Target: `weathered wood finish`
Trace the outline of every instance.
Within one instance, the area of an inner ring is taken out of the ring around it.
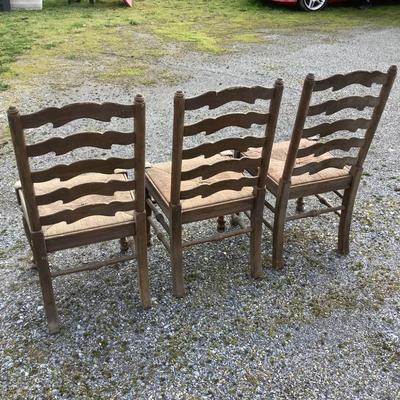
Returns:
[[[331,100],[315,105],[310,106],[308,112],[307,116],[314,116],[325,113],[325,115],[331,115],[348,108],[352,109],[356,109],[362,111],[368,107],[375,107],[379,101],[379,97],[369,96],[351,96],[353,97],[348,97],[337,100]]]
[[[133,191],[136,187],[136,182],[127,180],[125,181],[115,180],[111,180],[105,183],[101,182],[94,182],[77,185],[71,188],[61,188],[45,194],[40,195],[36,195],[36,204],[41,205],[50,204],[61,199],[65,204],[84,196],[96,194],[96,195],[111,196],[117,191]]]
[[[104,159],[81,160],[68,165],[57,165],[48,169],[45,169],[31,172],[32,181],[36,183],[45,182],[58,177],[62,182],[81,174],[91,172],[95,173],[112,174],[117,169],[132,169],[136,167],[135,159],[114,158]]]
[[[302,148],[298,150],[297,154],[297,158],[300,158],[312,155],[317,156],[327,153],[333,150],[337,150],[348,151],[352,148],[360,148],[364,143],[364,139],[356,138],[352,138],[348,139],[336,139],[329,141],[325,143],[317,143],[308,147]]]
[[[185,99],[185,110],[193,110],[208,106],[209,109],[214,109],[230,102],[236,101],[245,102],[250,104],[254,104],[256,100],[261,99],[266,100],[270,100],[274,93],[274,89],[266,88],[258,86],[253,87],[236,87],[228,88],[218,92],[214,91],[207,92],[196,97]]]
[[[258,159],[253,159],[245,157],[240,158],[242,159],[232,159],[224,160],[214,163],[210,165],[203,165],[193,169],[189,170],[182,171],[181,176],[181,180],[191,180],[200,176],[202,179],[206,179],[216,175],[222,172],[228,171],[243,172],[247,169],[257,168],[260,163]]]
[[[284,226],[285,222],[307,217],[312,217],[331,212],[340,216],[338,239],[338,249],[341,254],[347,254],[349,250],[349,236],[353,207],[362,171],[362,166],[374,135],[387,100],[397,72],[397,67],[391,66],[386,74],[377,70],[372,72],[358,71],[344,75],[336,75],[326,79],[315,81],[313,75],[308,75],[304,83],[303,89],[283,172],[279,184],[271,178],[267,180],[266,185],[269,191],[276,196],[275,210],[268,207],[274,214],[273,237],[273,253],[272,262],[274,267],[279,268],[283,267],[283,260]],[[317,105],[310,106],[310,102],[313,92],[326,90],[330,88],[335,91],[356,83],[370,88],[374,83],[382,86],[378,97],[370,96],[355,96],[334,100],[329,100]],[[321,114],[331,115],[341,110],[349,108],[361,111],[368,107],[373,108],[371,119],[362,117],[355,119],[345,119],[333,122],[325,123],[309,128],[304,128],[307,116],[313,116]],[[292,185],[292,177],[307,174],[313,175],[328,168],[343,169],[346,165],[350,167],[347,174],[340,174],[335,178],[320,178],[315,181]],[[361,129],[365,131],[363,137],[335,138],[323,143],[318,140],[340,131],[355,132]],[[303,197],[313,195],[327,208],[316,210],[305,210]],[[341,199],[341,205],[331,204],[321,193],[332,191]],[[286,216],[287,206],[289,199],[297,199],[297,215]],[[358,154],[354,157],[349,155],[336,157],[329,152],[339,150],[345,153],[354,148],[358,150]],[[317,141],[307,147],[299,148],[302,139],[311,138],[318,136]],[[313,160],[313,156],[318,157],[327,153],[331,158]],[[344,195],[340,194],[339,190],[344,190]],[[296,167],[298,160],[300,165]]]
[[[207,135],[214,133],[222,129],[233,126],[237,127],[246,128],[250,128],[253,124],[262,125],[266,124],[268,121],[270,115],[256,112],[249,112],[247,113],[235,113],[223,115],[216,118],[209,118],[196,123],[191,125],[186,125],[184,128],[184,136],[192,136],[203,132]]]
[[[171,175],[171,195],[168,205],[156,185],[151,179],[150,174],[146,184],[148,193],[153,199],[147,199],[149,223],[154,227],[158,237],[171,254],[173,290],[175,296],[181,297],[185,294],[183,270],[182,250],[187,247],[223,239],[237,235],[250,234],[250,257],[251,275],[255,278],[262,278],[261,243],[263,203],[265,195],[265,180],[266,172],[261,166],[268,168],[269,158],[273,143],[283,88],[282,80],[278,80],[273,88],[232,88],[217,92],[209,92],[187,100],[182,91],[177,92],[174,99],[174,118]],[[192,110],[208,106],[211,110],[231,101],[241,101],[254,104],[257,99],[270,99],[269,112],[264,114],[254,112],[229,114],[214,118],[209,118],[185,127],[185,110]],[[183,138],[204,132],[208,135],[226,127],[234,126],[248,128],[254,124],[265,125],[264,137],[247,136],[242,138],[227,138],[211,143],[205,143],[189,149],[183,149]],[[182,171],[182,159],[188,160],[201,156],[207,158],[229,150],[234,154],[260,145],[263,149],[262,157],[237,159],[229,158],[209,164],[207,162],[191,169]],[[208,219],[218,217],[218,226],[219,234],[182,243],[182,234],[183,224]],[[245,187],[252,187],[252,196],[247,190],[242,198],[226,199],[197,207],[184,209],[182,200],[190,201],[198,196],[206,198],[221,191],[240,191]],[[250,226],[225,233],[225,221],[224,216],[245,211],[250,212]],[[237,179],[226,178],[216,179],[219,175],[229,171],[243,174]],[[195,184],[190,189],[182,190],[181,181],[195,180]],[[160,231],[150,213],[154,214],[155,218],[169,235],[170,241],[166,241],[164,233]],[[258,171],[256,177],[249,177],[243,173],[247,168]],[[160,209],[164,212],[168,222],[156,211],[153,202],[157,203]],[[213,181],[209,184],[203,181],[212,177]]]
[[[296,176],[301,175],[308,173],[312,175],[324,169],[329,168],[336,168],[341,169],[347,166],[356,165],[357,158],[353,157],[345,157],[341,158],[334,158],[328,159],[318,162],[311,162],[304,165],[300,167],[297,167],[292,170],[292,176]]]
[[[94,215],[112,216],[121,211],[128,211],[136,209],[136,201],[119,202],[121,201],[115,201],[108,204],[103,203],[86,205],[78,208],[64,208],[63,211],[40,217],[40,221],[43,226],[51,225],[56,224],[63,221],[69,224],[84,218]]]
[[[50,108],[31,114],[21,116],[15,108],[8,109],[8,116],[21,185],[17,190],[23,212],[24,229],[32,249],[39,276],[48,324],[49,332],[54,333],[60,330],[52,283],[54,277],[87,270],[94,270],[112,263],[126,261],[134,256],[119,257],[110,261],[102,261],[57,272],[51,274],[47,256],[49,252],[110,240],[118,239],[125,241],[125,237],[135,236],[136,257],[138,264],[138,282],[143,307],[147,308],[151,306],[148,277],[147,256],[147,236],[144,186],[145,106],[143,97],[137,94],[134,105],[82,103],[73,104],[60,108]],[[26,146],[24,129],[33,128],[50,123],[57,127],[80,118],[96,119],[107,122],[113,117],[134,119],[133,133],[124,133],[112,131],[78,133],[65,138],[55,137],[42,142]],[[116,158],[83,160],[67,165],[56,165],[44,170],[31,171],[28,157],[36,157],[52,152],[58,155],[86,146],[109,149],[114,145],[130,146],[134,143],[134,153],[131,158],[125,159]],[[121,211],[129,211],[133,216],[120,223],[114,222],[108,225],[91,226],[90,230],[62,231],[53,236],[48,235],[41,227],[65,222],[69,224],[87,217],[102,215],[112,216]],[[36,196],[34,183],[41,184],[59,177],[61,182],[78,176],[77,185],[70,187],[52,182],[50,192],[42,192]],[[92,195],[110,196],[110,200],[102,203],[85,200],[86,205],[75,207],[68,207],[69,202]],[[58,201],[62,201],[62,207],[55,213],[40,214],[38,207]],[[88,181],[87,174],[93,172],[112,175],[105,182]],[[121,180],[115,179],[116,169],[135,169],[135,181],[127,180],[126,172],[121,172]],[[131,200],[121,201],[114,197],[115,192],[128,192]]]
[[[135,143],[135,133],[125,133],[114,131],[107,131],[103,133],[97,132],[84,132],[64,137],[56,137],[31,145],[27,145],[27,153],[29,157],[41,156],[48,153],[53,152],[57,155],[65,154],[75,149],[87,146],[88,147],[93,147],[105,149],[111,149],[112,145],[126,145]]]
[[[362,85],[367,87],[371,87],[373,83],[382,85],[386,82],[387,78],[387,74],[380,71],[375,71],[371,72],[365,71],[355,71],[348,74],[338,74],[322,80],[317,80],[315,83],[314,91],[321,91],[326,90],[330,88],[334,91],[340,90],[347,86],[354,84]]]
[[[193,148],[183,149],[182,154],[182,159],[188,159],[200,156],[207,158],[220,153],[227,150],[233,150],[239,152],[243,152],[247,150],[251,147],[262,147],[266,138],[262,137],[248,136],[243,138],[230,138],[224,139],[214,142],[210,142],[202,144]]]
[[[207,197],[217,192],[225,190],[231,190],[238,191],[247,186],[253,187],[258,183],[258,178],[247,177],[243,177],[239,179],[224,180],[209,184],[203,184],[196,187],[192,189],[181,191],[181,196],[179,197],[183,200],[192,198],[198,196]]]
[[[79,119],[87,118],[107,122],[111,121],[111,117],[126,118],[130,118],[134,117],[134,105],[125,105],[114,103],[105,103],[99,104],[86,102],[88,103],[78,103],[72,104],[59,108],[55,107],[47,108],[35,113],[20,116],[22,129],[36,128],[45,124],[52,123],[54,128],[62,126],[69,122]]]
[[[356,119],[345,119],[333,122],[334,123],[325,123],[309,128],[303,129],[302,138],[309,138],[317,135],[321,138],[328,136],[333,133],[340,131],[344,131],[355,132],[360,129],[367,129],[371,121],[371,120],[363,118]]]

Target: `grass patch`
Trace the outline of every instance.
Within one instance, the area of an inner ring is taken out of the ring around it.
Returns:
[[[62,75],[59,79],[65,81],[65,76],[70,76],[73,83],[80,79],[110,76],[115,69],[122,71],[119,76],[133,79],[142,77],[141,73],[134,73],[145,64],[149,64],[168,51],[168,42],[181,42],[195,50],[213,53],[220,53],[230,49],[233,42],[258,42],[264,39],[259,32],[280,29],[302,29],[320,31],[328,31],[355,26],[400,26],[400,7],[395,5],[376,7],[362,13],[354,7],[330,7],[319,13],[306,13],[253,0],[136,0],[133,8],[126,8],[117,0],[103,0],[92,6],[86,2],[69,4],[63,0],[45,0],[43,11],[0,13],[0,91],[6,91],[15,77],[21,82],[31,83],[32,76],[41,76],[53,73],[52,78]],[[147,77],[147,81],[162,79],[155,71],[153,77]],[[149,41],[147,35],[151,35],[153,39]]]

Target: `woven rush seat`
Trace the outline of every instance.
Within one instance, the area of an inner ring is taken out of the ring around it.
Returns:
[[[240,191],[228,190],[223,190],[206,197],[197,196],[186,200],[181,200],[182,209],[185,210],[212,206],[221,203],[243,199],[252,198],[253,194],[253,188],[249,187],[243,187]],[[153,165],[146,170],[147,183],[153,187],[160,195],[166,205],[170,202],[171,186],[171,162],[166,162]],[[208,179],[203,179],[199,177],[191,180],[186,180],[181,182],[181,190],[189,190],[201,184],[211,184],[222,180],[233,179],[239,179],[244,176],[241,172],[225,171]],[[228,156],[217,155],[210,158],[198,157],[187,160],[182,160],[182,172],[193,169],[202,165],[211,165],[217,162],[231,158]]]
[[[86,217],[69,224],[64,221],[55,224],[42,227],[45,238],[76,233],[82,231],[92,230],[132,221],[133,219],[133,211],[122,211],[117,213],[113,216],[97,215]],[[125,191],[123,192],[116,192],[111,196],[97,195],[93,194],[81,197],[68,203],[57,201],[49,204],[38,206],[39,214],[41,217],[68,209],[74,209],[88,205],[93,205],[101,203],[110,203],[114,201],[129,201],[134,199],[134,193]],[[34,187],[36,195],[46,194],[62,188],[70,188],[80,184],[97,182],[105,183],[112,180],[116,180],[123,181],[128,179],[125,172],[119,172],[114,174],[88,173],[80,175],[66,181],[61,181],[58,179],[53,179],[49,181],[34,184]],[[26,210],[24,198],[18,181],[16,185],[21,203],[22,210],[26,216]]]
[[[290,141],[284,141],[273,144],[273,146],[267,178],[273,181],[277,186],[282,176],[287,156]],[[349,169],[346,165],[343,169],[333,168],[327,168],[311,175],[307,173],[300,175],[291,177],[291,186],[296,186],[339,178],[341,178],[349,175]],[[295,168],[311,162],[319,162],[328,159],[333,158],[333,154],[326,153],[319,156],[312,155],[296,159]],[[251,158],[259,157],[261,153],[261,148],[250,148],[244,155]],[[301,139],[299,149],[308,147],[316,143],[315,142],[307,139]]]

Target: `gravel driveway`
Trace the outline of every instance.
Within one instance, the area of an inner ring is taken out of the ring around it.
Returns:
[[[148,313],[141,310],[136,287],[136,263],[125,263],[113,268],[61,278],[54,282],[62,327],[61,333],[55,336],[47,335],[37,274],[29,268],[29,253],[12,188],[17,176],[11,145],[7,144],[0,149],[0,202],[1,206],[0,293],[0,399],[396,399],[400,399],[400,219],[399,128],[400,80],[397,80],[367,160],[355,208],[350,256],[342,257],[336,254],[337,220],[330,215],[288,224],[284,271],[276,272],[270,268],[271,234],[265,230],[263,248],[266,279],[256,282],[248,278],[248,239],[237,237],[218,243],[193,247],[185,253],[187,296],[179,301],[171,296],[170,263],[163,246],[155,238],[149,253],[150,278],[154,307]],[[232,53],[216,56],[181,51],[180,58],[162,58],[162,67],[179,74],[181,81],[173,86],[134,87],[104,86],[90,82],[67,93],[54,90],[48,82],[34,88],[17,90],[0,99],[0,109],[5,110],[11,100],[26,113],[47,106],[82,100],[130,102],[137,92],[143,92],[147,101],[148,140],[147,159],[152,162],[168,159],[170,153],[172,96],[176,88],[183,88],[189,96],[232,85],[271,85],[278,76],[285,80],[285,88],[277,139],[289,137],[303,80],[307,72],[314,72],[317,78],[358,69],[385,70],[392,64],[400,64],[400,29],[374,31],[358,29],[339,33],[319,34],[304,31],[266,35],[265,44],[238,46]],[[118,252],[118,243],[105,243],[85,249],[76,249],[51,255],[50,260],[54,268],[84,260],[87,255],[100,257]],[[215,230],[215,222],[189,225],[185,233],[188,237]]]

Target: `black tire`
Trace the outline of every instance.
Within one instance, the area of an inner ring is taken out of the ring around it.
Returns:
[[[313,6],[312,1],[313,0],[299,0],[299,2],[298,3],[300,8],[305,11],[312,12],[318,11],[322,9],[326,6],[327,2],[327,0],[315,0],[316,5],[315,3]]]

